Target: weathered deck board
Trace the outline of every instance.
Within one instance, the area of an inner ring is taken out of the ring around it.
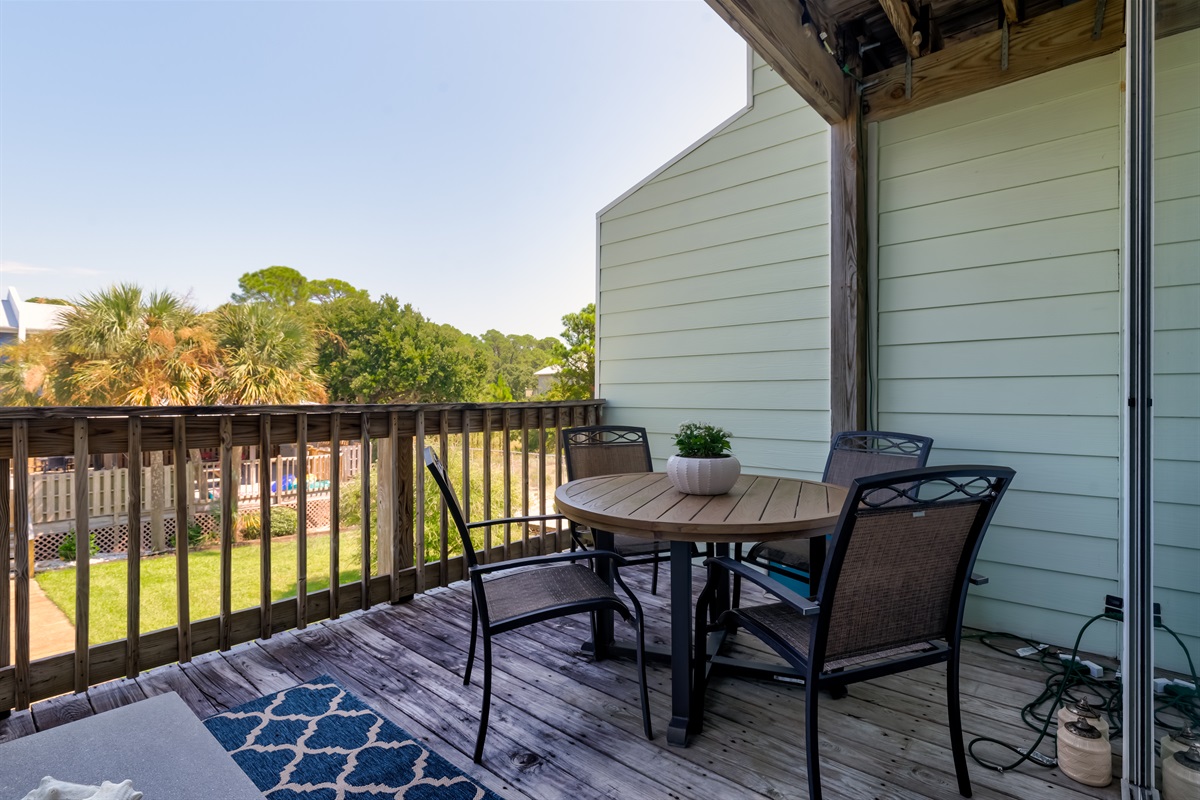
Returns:
[[[655,740],[647,742],[642,734],[634,667],[625,660],[593,661],[580,647],[589,630],[586,618],[572,618],[526,628],[495,638],[493,712],[483,766],[470,762],[481,697],[481,661],[472,686],[461,686],[469,635],[469,596],[464,583],[418,596],[408,603],[348,613],[338,619],[141,674],[135,681],[123,680],[45,702],[0,722],[0,742],[165,691],[176,690],[201,718],[325,672],[441,754],[507,798],[725,798],[805,798],[802,686],[719,676],[709,685],[704,730],[686,750],[667,746],[664,734],[670,706],[669,670],[661,663],[648,669]],[[958,797],[945,725],[944,668],[930,668],[851,687],[847,699],[821,701],[823,780],[830,796],[860,800],[883,797],[911,800]],[[1040,691],[1045,674],[1036,664],[1006,658],[975,641],[964,645],[963,706],[966,737],[985,734],[1027,745],[1034,737],[1020,721],[1019,708]],[[1056,770],[1028,767],[1000,774],[971,763],[975,796],[986,800],[1118,798],[1117,784],[1098,791],[1077,785]],[[649,595],[650,570],[630,570],[627,577],[644,601],[648,617],[647,640],[665,644],[668,630],[667,597]],[[739,650],[760,652],[748,637],[738,637]]]

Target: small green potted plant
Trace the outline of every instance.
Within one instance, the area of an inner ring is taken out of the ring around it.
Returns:
[[[678,454],[670,457],[667,463],[667,473],[674,486],[682,493],[701,495],[717,495],[727,493],[737,481],[741,468],[740,462],[730,453],[729,432],[717,426],[705,423],[689,421],[682,423],[674,439]]]

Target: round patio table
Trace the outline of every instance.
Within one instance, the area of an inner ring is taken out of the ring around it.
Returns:
[[[668,728],[668,743],[685,746],[689,734],[699,731],[701,710],[692,708],[692,544],[714,543],[718,555],[727,555],[730,543],[802,538],[813,538],[811,558],[814,576],[824,558],[824,536],[832,531],[847,494],[846,487],[792,478],[742,475],[729,493],[715,496],[686,495],[675,490],[665,473],[638,473],[584,478],[561,485],[555,493],[556,510],[574,522],[589,526],[597,536],[597,546],[604,546],[604,538],[616,533],[670,542],[671,598],[672,719]],[[595,648],[598,658],[604,655],[612,638],[611,615],[597,626]],[[718,606],[729,603],[727,591],[718,596]]]

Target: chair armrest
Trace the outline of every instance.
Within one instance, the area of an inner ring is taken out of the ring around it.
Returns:
[[[989,579],[985,576],[973,572],[969,579],[970,585],[984,585],[989,583]]]
[[[541,515],[493,519],[470,523],[466,526],[470,529],[474,528],[499,525],[504,524],[513,524],[534,521],[561,520],[568,521],[565,516],[557,514]]]
[[[716,566],[735,574],[753,583],[793,607],[803,616],[812,616],[820,613],[820,605],[800,595],[774,579],[729,557],[707,558],[704,563],[707,566]]]
[[[611,551],[603,550],[591,550],[527,557],[489,564],[478,565],[470,569],[471,574],[487,574],[493,572],[521,567],[586,560],[590,560],[598,558],[612,560],[620,566],[626,563],[625,558]]]

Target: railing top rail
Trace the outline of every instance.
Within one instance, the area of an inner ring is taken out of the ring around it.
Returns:
[[[447,433],[460,433],[465,425],[471,433],[482,431],[485,412],[499,412],[500,420],[493,416],[493,423],[518,429],[535,413],[543,419],[557,416],[562,409],[599,409],[605,403],[604,399],[535,402],[342,405],[118,407],[0,407],[0,459],[13,457],[13,426],[20,421],[28,425],[27,445],[30,458],[74,455],[74,421],[86,419],[88,454],[120,453],[128,449],[129,419],[140,419],[142,451],[169,450],[175,446],[175,421],[186,418],[186,447],[191,448],[215,448],[220,446],[220,419],[232,417],[233,446],[254,445],[260,441],[259,419],[270,416],[272,445],[297,443],[297,417],[302,413],[307,420],[307,441],[311,443],[329,442],[333,413],[341,414],[339,436],[343,441],[361,438],[364,418],[369,438],[387,437],[390,417],[397,415],[400,435],[413,435],[418,414],[445,416]]]
[[[447,403],[366,404],[236,405],[176,406],[117,406],[113,407],[91,406],[14,406],[0,407],[0,421],[55,419],[71,420],[80,418],[95,419],[108,418],[153,417],[254,416],[266,414],[328,413],[339,412],[350,414],[404,412],[455,410],[520,409],[602,406],[606,403],[603,399],[482,403],[473,402]]]

